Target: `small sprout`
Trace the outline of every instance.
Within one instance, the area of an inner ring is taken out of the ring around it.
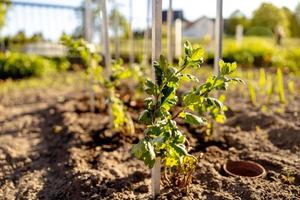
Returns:
[[[248,86],[249,92],[249,96],[251,104],[255,106],[257,105],[256,96],[256,92],[254,86],[253,87],[252,83],[249,82]]]
[[[264,68],[260,68],[259,73],[259,85],[261,89],[265,89],[266,81],[266,77]]]
[[[282,72],[280,68],[278,68],[277,71],[276,78],[278,91],[279,99],[281,103],[285,103],[286,101],[284,91],[283,77]]]
[[[288,89],[290,93],[290,94],[295,95],[296,95],[297,91],[296,93],[295,83],[291,80],[288,80]]]
[[[285,183],[292,184],[295,182],[295,171],[294,171],[289,168],[285,167],[286,168],[283,168],[282,172],[281,177]]]

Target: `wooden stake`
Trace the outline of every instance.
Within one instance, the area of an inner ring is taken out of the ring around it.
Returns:
[[[101,26],[102,30],[101,29],[103,44],[104,53],[105,63],[105,76],[108,77],[110,76],[111,59],[109,47],[108,27],[107,9],[106,4],[106,0],[100,0],[101,5],[100,6],[102,13],[101,11],[102,17],[101,15],[102,27]],[[109,127],[113,126],[112,125],[113,120],[113,116],[111,110],[111,105],[109,102],[108,107],[108,113],[110,120]],[[114,93],[114,90],[112,89],[108,89],[108,94],[110,98]]]
[[[173,15],[172,4],[172,0],[169,0],[169,6],[167,16],[167,47],[168,57],[168,61],[169,63],[173,63],[173,56],[172,39],[172,31]]]
[[[129,3],[129,59],[130,67],[133,67],[135,57],[134,59],[134,37],[132,27],[132,23],[133,19],[132,12],[133,11],[132,6],[132,0],[130,0]]]
[[[105,62],[105,70],[107,74],[105,75],[109,76],[110,74],[111,57],[110,54],[109,45],[108,28],[108,22],[107,13],[106,4],[106,0],[99,0],[101,1],[102,15],[102,28],[101,33],[102,31],[103,45],[104,54]]]
[[[150,32],[149,34],[150,22],[150,10],[151,0],[147,0],[147,10],[146,23],[146,27],[144,31],[144,60],[143,64],[146,66],[147,66],[149,61],[148,62],[149,57],[148,59],[149,53],[149,38]]]
[[[162,0],[152,0],[152,63],[156,60],[158,60],[161,53],[161,34],[162,14]],[[152,194],[154,199],[159,195],[160,191],[161,168],[161,159],[158,157],[155,162],[154,166],[151,170],[152,190]],[[154,81],[155,79],[155,74],[152,69],[152,75]]]
[[[85,0],[84,5],[84,36],[85,40],[89,43],[91,43],[92,37],[92,19],[91,4],[91,0]],[[90,110],[93,114],[95,111],[95,96],[93,87],[94,83],[94,77],[92,73],[89,75],[90,83],[89,87],[90,95]],[[86,66],[92,68],[94,67],[92,64],[92,59],[90,54],[89,52],[88,59],[88,66]]]
[[[115,58],[117,61],[120,57],[119,48],[119,32],[118,34],[119,27],[119,16],[115,15],[114,18],[114,32],[115,48]],[[115,11],[117,15],[118,10],[116,4],[115,6]]]
[[[214,66],[214,72],[215,74],[219,74],[219,66],[218,64],[220,59],[222,59],[222,45],[223,27],[223,16],[222,14],[223,0],[217,0],[217,10],[215,24],[215,49]]]
[[[179,58],[181,56],[182,52],[182,23],[181,19],[176,19],[175,22],[175,54],[176,58]]]
[[[151,178],[152,184],[151,182],[152,191],[152,195],[153,199],[157,199],[156,198],[160,193],[160,188],[161,172],[161,159],[159,156],[157,159],[156,157],[155,163],[152,169],[151,170]]]
[[[240,45],[242,41],[243,37],[243,26],[239,24],[239,25],[236,26],[236,41],[238,45]]]
[[[85,0],[84,5],[84,37],[86,41],[91,42],[92,38],[92,19],[91,4],[91,0]]]

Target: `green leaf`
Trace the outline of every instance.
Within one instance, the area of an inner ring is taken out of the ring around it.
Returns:
[[[193,104],[199,101],[199,97],[200,96],[196,95],[195,91],[192,91],[186,94],[185,95],[183,98],[183,102],[185,106],[188,106]]]
[[[151,109],[151,108],[153,105],[153,100],[150,96],[148,99],[147,97],[144,101],[147,109]]]
[[[185,118],[185,122],[188,123],[192,125],[199,125],[203,126],[207,124],[206,123],[202,118],[190,113],[186,112]]]
[[[162,92],[163,96],[161,102],[162,100],[161,104],[163,104],[166,99],[171,95],[175,88],[167,86],[162,90]]]
[[[185,41],[184,46],[184,50],[186,55],[189,56],[191,55],[192,49],[191,43],[189,41]]]
[[[185,77],[189,78],[188,79],[188,80],[196,82],[199,82],[199,80],[196,76],[189,74],[185,74]]]
[[[145,131],[146,136],[147,135],[151,135],[149,136],[153,135],[157,136],[158,135],[161,133],[161,127],[155,125],[152,125],[148,126],[148,127]]]
[[[141,123],[150,124],[151,122],[151,114],[148,110],[144,110],[140,115],[138,119],[139,122]]]
[[[239,78],[231,78],[230,80],[234,81],[239,83],[246,84],[245,81]]]
[[[153,66],[155,70],[155,79],[158,86],[161,86],[163,79],[163,73],[162,69],[160,65],[160,63],[156,62],[154,62]]]
[[[146,165],[150,168],[152,168],[155,162],[156,156],[153,145],[148,141],[146,140],[141,140],[139,143],[135,144],[131,150],[131,153],[137,158],[143,161],[144,161],[145,165]]]
[[[206,98],[205,99],[208,104],[208,105],[212,106],[210,105],[215,105],[216,106],[220,109],[223,109],[223,103],[217,99],[216,98],[208,97]]]
[[[156,95],[157,91],[157,86],[151,81],[150,80],[146,80],[145,85],[145,90],[147,94],[152,95]]]
[[[199,61],[203,59],[204,51],[204,49],[202,48],[198,48],[194,50],[191,56],[191,60],[194,61]]]
[[[169,82],[175,82],[175,83],[179,81],[178,75],[175,73],[177,73],[177,69],[173,67],[169,67],[166,72],[166,76]]]
[[[237,66],[236,62],[232,63],[231,64],[229,63],[228,62],[229,72],[230,74],[234,72],[235,70],[236,72]]]
[[[167,59],[162,55],[160,55],[159,62],[162,72],[166,72],[168,66],[167,65]]]
[[[188,155],[188,153],[184,144],[177,144],[171,143],[170,145],[176,152],[179,156],[186,155]]]

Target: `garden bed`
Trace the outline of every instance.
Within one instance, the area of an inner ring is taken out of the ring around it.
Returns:
[[[130,136],[111,131],[109,127],[109,118],[107,114],[102,94],[97,94],[98,106],[95,113],[89,112],[89,101],[88,94],[85,90],[71,89],[63,91],[35,89],[37,90],[17,92],[6,95],[0,99],[0,199],[138,199],[147,199],[151,198],[150,183],[150,170],[146,168],[144,164],[133,157],[130,153],[131,146],[142,138],[144,126],[136,123],[138,114],[142,108],[135,106],[134,102],[127,102],[131,116],[136,124],[136,135]],[[204,153],[199,163],[188,193],[179,192],[170,188],[162,188],[160,199],[237,199],[300,199],[300,101],[299,97],[285,106],[285,111],[274,114],[268,114],[254,108],[243,98],[239,94],[229,95],[227,100],[229,107],[227,123],[221,127],[217,126],[215,136],[204,140],[199,129],[178,121],[181,130],[188,133],[193,155],[200,157]],[[267,174],[265,178],[254,179],[239,177],[230,177],[225,174],[221,166],[229,159],[235,160],[239,159],[255,161],[265,167]],[[273,105],[272,110],[278,109],[278,105]],[[287,175],[289,171],[295,172],[291,176]],[[295,179],[289,183],[290,177]]]

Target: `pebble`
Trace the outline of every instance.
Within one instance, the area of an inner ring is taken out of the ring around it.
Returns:
[[[147,185],[142,185],[135,189],[136,192],[144,193],[148,193],[149,189]]]

